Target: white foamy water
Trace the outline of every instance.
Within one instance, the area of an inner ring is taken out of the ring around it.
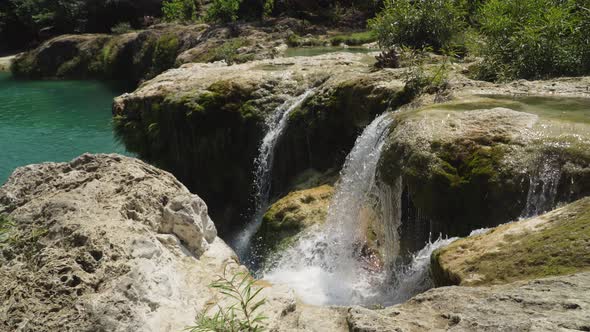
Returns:
[[[249,224],[230,242],[241,261],[247,264],[249,263],[252,246],[252,238],[258,230],[262,220],[262,216],[268,205],[270,190],[275,148],[286,127],[289,115],[296,109],[315,91],[311,89],[294,98],[288,100],[278,107],[266,121],[268,129],[259,148],[259,153],[255,161],[255,212]]]
[[[411,263],[393,268],[395,259],[399,250],[399,237],[397,229],[400,220],[401,178],[393,187],[381,188],[376,182],[376,172],[379,159],[393,118],[386,113],[374,120],[357,140],[353,149],[347,158],[328,213],[326,224],[319,229],[312,230],[305,235],[291,248],[285,251],[263,275],[269,282],[286,284],[293,288],[301,299],[307,303],[320,305],[331,304],[341,305],[358,304],[389,304],[406,299],[430,287],[429,271],[429,262],[430,252],[452,240],[440,240],[430,243],[413,257]],[[380,212],[380,221],[384,226],[385,268],[377,268],[360,253],[365,240],[361,225],[362,211],[368,207]]]

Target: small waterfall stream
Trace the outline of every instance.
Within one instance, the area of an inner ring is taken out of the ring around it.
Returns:
[[[241,261],[248,265],[253,263],[251,262],[252,244],[252,239],[258,230],[260,226],[264,212],[268,208],[275,148],[287,124],[289,115],[307,99],[314,91],[312,88],[302,94],[294,98],[289,99],[277,108],[266,121],[268,129],[259,148],[259,153],[255,161],[255,180],[254,184],[255,190],[255,207],[253,216],[251,220],[246,226],[231,242],[232,246],[236,252]]]
[[[537,163],[538,169],[533,171],[530,177],[529,189],[527,196],[526,205],[520,217],[525,218],[537,216],[554,208],[557,203],[556,199],[559,182],[561,179],[562,172],[558,162],[550,160],[544,160]]]
[[[341,305],[358,304],[392,304],[403,300],[430,287],[428,272],[430,252],[452,240],[440,240],[429,244],[421,251],[414,256],[410,264],[402,266],[394,264],[399,252],[399,237],[400,207],[402,187],[401,178],[394,187],[380,186],[376,180],[376,172],[381,153],[393,119],[389,113],[385,113],[374,120],[358,138],[352,151],[348,156],[341,174],[341,180],[337,187],[329,209],[326,223],[302,236],[294,246],[281,254],[271,266],[263,274],[264,279],[274,283],[286,284],[293,288],[305,302],[318,305],[329,304]],[[361,252],[366,241],[361,225],[363,221],[363,211],[368,208],[377,211],[383,228],[385,253],[383,266],[379,268]]]

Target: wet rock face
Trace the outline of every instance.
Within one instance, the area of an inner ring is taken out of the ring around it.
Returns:
[[[276,147],[271,196],[288,191],[290,183],[302,172],[311,168],[322,172],[332,168],[338,169],[354,143],[356,136],[373,117],[395,103],[397,94],[403,87],[395,72],[371,73],[364,61],[366,56],[340,53],[310,58],[296,58],[256,61],[229,67],[222,64],[188,64],[167,72],[144,84],[133,93],[117,97],[114,106],[116,130],[129,150],[138,153],[140,157],[170,171],[192,190],[206,199],[221,234],[237,228],[250,212],[252,200],[254,161],[266,129],[265,120],[283,103],[312,89],[314,93],[289,117],[287,127]]]
[[[405,303],[381,310],[371,310],[363,308],[353,308],[349,310],[348,319],[350,330],[360,332],[389,331],[446,331],[450,330],[465,331],[483,330],[502,331],[521,331],[532,330],[547,331],[565,329],[584,331],[590,329],[590,318],[587,313],[590,308],[590,272],[573,275],[490,287],[448,287],[433,289],[412,299]]]
[[[514,220],[527,213],[528,207],[534,205],[533,214],[553,209],[558,202],[569,202],[589,194],[587,173],[590,168],[590,156],[587,152],[590,145],[590,141],[584,130],[578,132],[554,131],[546,129],[556,125],[555,121],[531,113],[519,112],[506,108],[499,108],[468,111],[452,110],[442,107],[434,106],[425,110],[399,113],[390,135],[390,140],[381,157],[379,173],[383,181],[393,184],[401,177],[404,189],[402,197],[402,223],[401,232],[402,246],[414,250],[413,244],[425,242],[430,234],[444,234],[452,236],[464,236],[479,228],[494,226]]]
[[[497,284],[573,273],[590,270],[590,252],[588,243],[590,243],[590,198],[585,198],[538,217],[500,226],[482,234],[458,240],[447,246],[436,251],[432,256],[432,274],[435,285],[456,285],[467,286]]]
[[[8,230],[0,236],[0,292],[3,298],[0,308],[0,330],[47,331],[67,330],[86,331],[177,331],[191,324],[196,310],[202,309],[205,303],[214,296],[208,287],[215,274],[222,273],[224,262],[234,262],[234,254],[216,235],[215,227],[207,213],[207,205],[198,197],[193,195],[171,175],[137,160],[117,155],[84,155],[69,163],[32,165],[17,169],[0,191],[1,227]]]
[[[296,241],[299,235],[307,229],[313,226],[320,226],[325,222],[328,210],[328,206],[333,195],[334,190],[332,186],[328,185],[324,185],[318,187],[292,192],[287,196],[282,198],[273,204],[264,215],[263,221],[261,227],[255,237],[261,243],[257,243],[257,253],[264,257],[268,257],[275,253],[285,249]]]

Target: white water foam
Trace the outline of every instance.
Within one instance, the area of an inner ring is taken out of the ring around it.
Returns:
[[[399,234],[400,206],[402,185],[400,180],[392,187],[381,188],[376,182],[376,172],[378,163],[392,120],[391,114],[383,114],[372,122],[357,140],[353,149],[347,158],[343,171],[328,213],[326,224],[319,229],[313,229],[301,237],[295,245],[281,254],[272,266],[263,273],[263,278],[273,283],[286,284],[293,288],[299,297],[305,302],[318,305],[389,304],[400,302],[430,287],[429,268],[430,255],[435,249],[452,241],[439,239],[433,243],[428,243],[425,248],[413,256],[409,264],[395,267],[393,263],[399,252]],[[367,207],[381,212],[380,221],[384,227],[384,235],[386,254],[384,268],[377,268],[360,252],[365,241],[361,225],[362,211]]]

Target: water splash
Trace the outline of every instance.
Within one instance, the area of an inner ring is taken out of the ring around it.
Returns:
[[[252,246],[252,238],[258,230],[260,226],[264,212],[268,207],[275,150],[277,143],[281,137],[287,125],[289,115],[303,103],[315,90],[311,89],[298,96],[286,101],[276,109],[271,116],[267,118],[266,123],[268,130],[262,141],[257,158],[255,160],[255,180],[254,184],[255,192],[255,211],[250,223],[230,242],[241,261],[246,264],[252,264],[251,260]]]
[[[374,120],[358,138],[352,151],[348,156],[341,174],[341,180],[337,187],[329,209],[326,224],[319,229],[314,229],[303,235],[293,247],[283,252],[274,265],[263,273],[265,279],[271,282],[287,284],[292,287],[303,300],[312,304],[367,304],[383,302],[384,288],[390,276],[386,269],[380,268],[370,258],[362,254],[363,246],[366,241],[362,226],[363,211],[367,209],[385,211],[388,216],[393,218],[399,208],[384,206],[388,203],[379,200],[379,196],[386,197],[388,201],[397,194],[401,199],[401,191],[395,188],[380,190],[376,183],[376,170],[392,119],[391,115],[386,113]],[[396,220],[386,226],[389,239],[393,242],[397,239]]]
[[[436,250],[450,244],[459,238],[447,238],[439,237],[435,242],[429,241],[423,249],[413,255],[410,263],[406,265],[402,265],[393,270],[394,276],[394,283],[385,294],[389,295],[387,299],[383,304],[387,306],[405,302],[413,296],[434,287],[434,284],[430,276],[430,261],[432,253]]]
[[[524,218],[536,216],[551,210],[555,207],[558,187],[561,178],[562,172],[557,162],[546,160],[538,163],[539,167],[530,177],[529,187],[525,209],[523,211],[521,217]]]

